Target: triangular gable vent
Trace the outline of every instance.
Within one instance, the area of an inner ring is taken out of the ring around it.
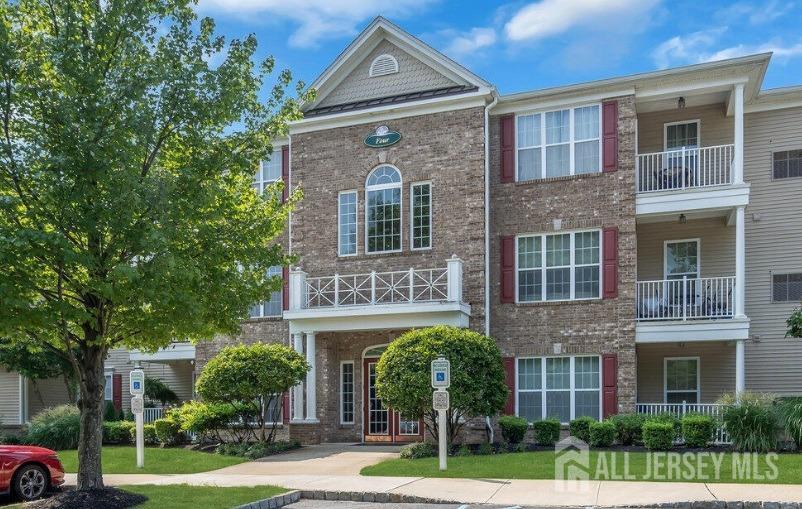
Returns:
[[[393,74],[399,72],[399,68],[397,60],[392,55],[382,54],[375,58],[370,66],[369,75],[371,77],[375,77]]]

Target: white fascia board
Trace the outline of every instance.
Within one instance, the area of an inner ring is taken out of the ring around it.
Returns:
[[[129,356],[131,362],[166,362],[184,360],[195,360],[196,350],[195,345],[191,343],[175,343],[154,353],[150,353],[139,350],[129,350]]]
[[[674,321],[636,322],[636,343],[664,343],[687,342],[720,341],[744,340],[749,338],[750,321],[747,317],[743,319],[729,319]]]
[[[678,94],[696,91],[723,91],[737,84],[746,84],[749,80],[745,77],[734,77],[729,79],[696,81],[691,81],[667,87],[638,87],[635,94],[637,99],[660,99],[674,97]]]
[[[290,135],[362,124],[408,117],[482,106],[486,104],[492,92],[488,89],[481,89],[471,93],[398,104],[385,105],[380,107],[309,118],[290,122]]]
[[[627,88],[623,88],[577,95],[570,95],[567,93],[511,101],[501,97],[497,106],[492,109],[492,115],[498,115],[533,110],[543,110],[558,107],[584,103],[597,102],[608,98],[626,96],[635,94],[634,86]]]
[[[698,188],[681,191],[677,190],[646,193],[637,193],[636,198],[636,213],[637,217],[666,214],[675,214],[692,211],[717,210],[724,210],[734,207],[749,205],[750,183],[735,185],[729,185],[706,188]]]

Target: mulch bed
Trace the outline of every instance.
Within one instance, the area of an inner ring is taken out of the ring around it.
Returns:
[[[64,491],[55,494],[49,498],[25,504],[25,509],[123,509],[133,507],[147,501],[147,497],[114,488],[80,491]]]

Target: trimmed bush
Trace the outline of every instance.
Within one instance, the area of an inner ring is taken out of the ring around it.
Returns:
[[[684,438],[685,446],[693,448],[705,448],[710,442],[715,429],[715,422],[711,416],[699,414],[687,414],[681,419],[682,427],[682,434]]]
[[[642,427],[645,421],[645,416],[642,414],[617,414],[610,417],[609,419],[614,425],[616,429],[616,440],[623,445],[628,446],[642,441]]]
[[[584,416],[573,420],[569,424],[570,435],[575,437],[587,443],[590,441],[590,424],[597,421],[591,417]]]
[[[671,425],[673,429],[674,433],[674,439],[677,439],[681,437],[682,429],[681,422],[679,418],[675,415],[671,413],[665,412],[657,414],[648,415],[645,422],[657,422]]]
[[[647,420],[644,424],[642,430],[642,438],[645,447],[650,450],[669,450],[672,448],[676,432],[672,423],[666,422],[662,422],[658,420]]]
[[[156,437],[159,443],[166,446],[176,445],[183,441],[183,434],[181,430],[179,422],[170,416],[153,421]]]
[[[32,418],[24,441],[29,444],[40,446],[55,450],[77,449],[80,430],[80,413],[77,407],[73,405],[62,405],[44,410]]]
[[[149,424],[144,424],[143,429],[144,441],[146,445],[156,445],[159,443],[156,434],[155,429],[155,425],[151,423],[147,423]],[[130,428],[131,443],[135,443],[136,439],[136,429],[135,425]]]
[[[135,437],[135,423],[126,421],[103,422],[103,444],[130,444],[131,442],[132,432]]]
[[[269,443],[258,442],[250,443],[230,443],[220,444],[216,450],[218,454],[243,457],[248,459],[253,460],[295,449],[300,448],[300,443],[297,441],[277,441]]]
[[[455,451],[453,455],[459,457],[464,457],[473,455],[471,450],[467,445],[463,444]]]
[[[103,418],[104,422],[108,422],[117,421],[119,418],[119,414],[116,409],[112,401],[107,401],[105,402]]]
[[[779,418],[777,410],[774,406],[775,398],[771,395],[743,392],[736,396],[731,394],[723,396],[720,401],[724,406],[722,418],[735,450],[747,452],[766,452],[776,449],[778,440]]]
[[[528,421],[524,418],[512,415],[506,415],[499,418],[498,422],[501,429],[503,439],[509,444],[517,444],[523,441],[524,437],[529,425]]]
[[[559,440],[561,425],[557,419],[547,419],[545,420],[537,421],[532,424],[533,430],[534,440],[537,445],[546,446],[552,446]]]
[[[486,442],[482,442],[484,443],[479,444],[478,449],[477,447],[476,454],[479,455],[490,455],[494,453],[492,444]]]
[[[415,443],[407,444],[400,450],[400,457],[403,459],[417,459],[437,456],[438,452],[436,447],[434,444],[427,442],[417,442]]]
[[[610,447],[614,443],[616,436],[616,427],[614,423],[608,420],[597,422],[592,422],[589,427],[589,433],[590,445],[594,447]]]
[[[171,410],[170,415],[179,422],[182,431],[196,434],[199,443],[213,439],[223,442],[221,433],[228,428],[231,422],[235,421],[239,410],[233,405],[226,403],[210,403],[198,401],[190,401],[175,409]]]

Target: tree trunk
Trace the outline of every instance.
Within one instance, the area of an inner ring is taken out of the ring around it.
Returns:
[[[102,418],[104,386],[103,360],[106,354],[101,347],[82,347],[78,360],[80,371],[80,397],[78,405],[81,412],[80,431],[78,451],[78,467],[77,490],[99,489],[104,487],[103,482],[101,460],[102,436]]]

